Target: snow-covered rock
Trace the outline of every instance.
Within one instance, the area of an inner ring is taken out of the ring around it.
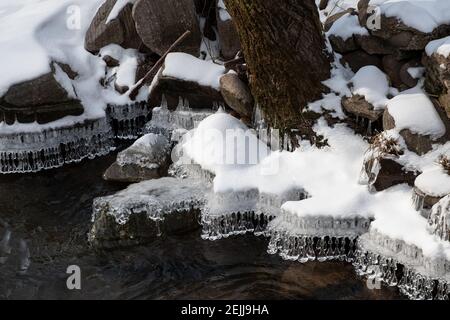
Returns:
[[[375,66],[367,66],[360,69],[351,80],[352,86],[351,91],[353,96],[349,98],[343,98],[342,103],[345,110],[357,116],[360,116],[368,119],[371,121],[376,121],[381,117],[388,101],[388,94],[391,93],[387,76],[379,69]]]
[[[107,248],[140,244],[149,242],[164,234],[171,234],[188,231],[198,228],[199,210],[202,208],[207,191],[200,181],[191,179],[161,178],[163,179],[150,180],[135,184],[116,194],[94,200],[92,221],[93,225],[89,234],[89,240],[91,244],[97,247]]]
[[[166,175],[170,162],[170,156],[171,148],[169,140],[164,135],[148,134],[140,138],[130,147],[118,154],[117,161],[108,168],[104,175],[104,179],[110,181],[115,181],[131,183],[139,182],[147,180],[160,178]]]
[[[132,48],[137,49],[141,46],[142,42],[137,34],[135,24],[132,17],[132,1],[114,0],[106,0],[99,9],[91,23],[86,34],[85,47],[88,51],[96,53],[102,48],[108,45],[113,44],[121,45],[124,48]]]
[[[215,103],[223,103],[223,98],[220,92],[220,78],[225,72],[225,68],[221,65],[216,64],[211,61],[205,61],[184,53],[171,53],[166,58],[164,67],[157,80],[152,92],[163,94],[174,97],[182,97],[188,100],[190,104],[193,108],[212,108]]]
[[[426,153],[432,149],[432,143],[442,137],[446,134],[446,128],[441,118],[435,108],[432,102],[424,92],[416,88],[414,88],[403,92],[389,101],[383,118],[383,126],[385,130],[390,130],[395,128],[403,137],[409,149],[421,155]]]

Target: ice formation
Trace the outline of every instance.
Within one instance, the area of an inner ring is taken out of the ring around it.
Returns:
[[[143,129],[151,117],[151,111],[147,102],[144,101],[131,104],[119,105],[109,104],[106,111],[114,136],[121,139],[135,139],[143,134]]]
[[[429,222],[432,233],[438,236],[443,240],[450,241],[450,194],[443,198],[436,204],[433,206],[429,220]]]
[[[80,161],[85,158],[90,158],[107,154],[114,148],[113,137],[108,123],[104,117],[99,119],[87,120],[78,124],[53,128],[50,127],[42,131],[4,134],[0,135],[0,173],[17,173],[36,172],[45,169],[57,168],[65,164]]]

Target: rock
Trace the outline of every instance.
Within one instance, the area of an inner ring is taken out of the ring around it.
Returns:
[[[403,64],[399,72],[399,75],[402,82],[407,88],[412,88],[416,86],[419,80],[419,79],[412,77],[410,73],[409,74],[408,69],[412,68],[416,68],[421,66],[419,62],[416,60],[412,60]]]
[[[148,134],[137,140],[132,146],[118,154],[117,161],[107,169],[104,175],[104,179],[108,181],[114,181],[130,183],[134,183],[152,179],[157,179],[166,175],[170,162],[170,153],[171,149],[170,142],[162,135]]]
[[[145,45],[154,52],[162,56],[168,48],[187,30],[191,31],[191,35],[186,39],[177,47],[177,51],[188,53],[198,57],[201,40],[201,33],[193,0],[138,0],[133,7],[133,16],[136,26],[137,32]]]
[[[360,48],[359,47],[355,40],[356,39],[352,36],[345,40],[339,36],[331,35],[330,34],[329,39],[330,43],[334,51],[343,54],[351,52],[356,50]]]
[[[400,71],[402,67],[402,63],[396,59],[393,55],[384,55],[382,61],[383,69],[385,73],[389,76],[391,83],[393,86],[399,89],[404,89],[404,85],[400,76]]]
[[[102,57],[105,62],[107,66],[111,68],[116,67],[120,65],[120,62],[116,59],[110,56],[110,55],[106,55]]]
[[[191,179],[162,178],[162,179],[145,181],[131,186],[115,195],[95,199],[93,207],[93,225],[89,234],[89,242],[96,248],[114,248],[148,243],[163,235],[168,235],[188,232],[199,228],[199,222],[200,211],[204,204],[206,193],[206,189],[199,180]]]
[[[157,105],[161,100],[162,95],[165,95],[170,109],[172,110],[178,106],[179,96],[189,101],[191,107],[196,108],[208,108],[210,109],[214,107],[219,103],[224,104],[224,100],[219,90],[214,87],[199,84],[198,82],[181,79],[170,76],[165,76],[160,73],[157,82],[150,95],[150,100]]]
[[[117,18],[106,24],[107,19],[117,0],[107,0],[99,9],[91,23],[86,34],[85,45],[86,50],[96,53],[102,48],[110,44],[118,44],[125,48],[139,49],[142,43],[142,42],[137,33],[132,15],[132,5],[130,4],[126,5],[119,14]]]
[[[368,119],[373,122],[381,118],[383,114],[383,110],[374,110],[373,105],[366,101],[364,96],[358,95],[353,95],[351,98],[345,97],[342,100],[342,105],[345,110],[350,113],[354,115]]]
[[[450,118],[450,57],[446,57],[440,54],[434,53],[429,57],[425,55],[424,56],[423,62],[426,68],[426,74],[425,87],[427,91],[431,94],[438,96],[439,101],[440,105],[446,112],[448,117]]]
[[[380,69],[382,69],[382,63],[381,59],[377,56],[368,54],[365,52],[361,50],[357,50],[343,55],[342,60],[341,62],[345,64],[346,63],[349,65],[353,72],[358,72],[361,68],[365,66],[372,65],[376,66]]]
[[[404,129],[399,132],[403,138],[409,150],[421,155],[425,154],[432,150],[432,145],[433,141],[429,136],[425,136],[413,133],[408,129]],[[395,121],[393,117],[389,113],[388,108],[386,108],[383,115],[383,126],[384,130],[390,130],[395,128]]]
[[[319,4],[319,9],[322,10],[326,9],[327,5],[328,7],[329,0],[321,0]]]
[[[238,75],[233,73],[229,73],[221,77],[220,82],[220,89],[223,97],[225,101],[233,110],[237,112],[240,116],[251,117],[253,113],[254,100],[250,90],[246,84],[240,79]]]
[[[359,182],[373,188],[377,191],[381,191],[398,184],[408,183],[409,185],[413,186],[416,178],[415,172],[408,171],[400,164],[395,160],[405,152],[396,139],[392,137],[386,132],[383,132],[374,137],[371,144],[364,157],[363,167],[361,173]]]
[[[77,98],[73,87],[69,88],[63,87],[55,77],[65,77],[70,82],[69,74],[68,76],[57,63],[51,65],[52,71],[40,77],[11,86],[3,97],[0,97],[0,119],[5,121],[9,124],[13,124],[16,120],[22,123],[28,123],[36,121],[39,123],[47,123],[64,117],[70,115],[80,115],[84,112],[84,108]],[[71,90],[70,94],[67,90]]]
[[[393,54],[396,52],[395,48],[390,45],[382,39],[372,36],[359,35],[355,35],[355,40],[358,46],[359,46],[366,52],[371,55],[386,55]]]
[[[218,0],[217,9],[217,28],[219,36],[220,47],[220,51],[222,56],[225,60],[229,60],[233,59],[241,48],[240,43],[239,36],[236,28],[233,21],[230,16],[226,8],[220,6],[221,4],[221,0]]]

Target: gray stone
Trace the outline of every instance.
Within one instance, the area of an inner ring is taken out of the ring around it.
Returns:
[[[117,18],[106,24],[106,21],[117,0],[107,0],[99,9],[91,23],[86,34],[85,45],[86,50],[96,53],[105,46],[111,44],[118,44],[125,48],[130,48],[139,49],[142,43],[137,33],[132,15],[132,5],[130,4],[126,5],[119,14]]]
[[[145,45],[151,50],[159,55],[163,55],[170,46],[186,31],[191,31],[191,35],[186,39],[177,47],[177,51],[183,52],[198,56],[201,42],[201,33],[193,0],[138,0],[133,7],[133,16],[136,26],[137,32]]]
[[[113,181],[129,183],[134,183],[152,179],[157,179],[166,175],[170,164],[170,158],[171,146],[167,138],[162,135],[149,134],[139,139],[132,146],[118,154],[117,161],[108,168],[104,175],[104,179],[108,181]]]
[[[5,120],[8,124],[12,124],[16,119],[22,123],[28,123],[36,121],[39,123],[45,123],[53,121],[69,115],[80,115],[85,111],[79,100],[69,97],[67,90],[55,79],[55,64],[51,63],[52,72],[31,80],[16,84],[10,87],[3,97],[0,97],[0,121]],[[69,71],[70,67],[66,65],[65,69]],[[73,76],[77,73],[70,73]]]
[[[235,111],[242,116],[251,117],[253,113],[254,100],[250,90],[248,86],[239,78],[237,74],[231,73],[221,76],[220,83],[220,89],[223,97],[226,103]]]
[[[219,8],[217,5],[217,28],[219,36],[220,51],[222,56],[225,60],[229,60],[233,59],[241,48],[239,37],[237,30],[232,19],[225,20],[225,21],[221,19],[220,15],[220,11],[225,9]]]
[[[342,105],[345,110],[346,111],[354,115],[368,119],[371,121],[376,121],[381,118],[383,114],[383,110],[374,110],[373,105],[368,102],[363,96],[359,95],[353,95],[351,98],[345,97],[342,100]]]
[[[207,191],[200,181],[191,179],[163,178],[155,180],[146,181],[133,185],[122,191],[110,196],[95,199],[93,207],[93,225],[89,234],[89,241],[95,248],[115,248],[148,243],[163,235],[169,235],[188,232],[199,228],[199,222],[200,211],[203,207]]]

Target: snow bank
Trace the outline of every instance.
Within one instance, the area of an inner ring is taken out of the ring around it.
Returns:
[[[164,76],[177,78],[182,80],[196,82],[203,86],[209,86],[219,91],[220,85],[220,78],[225,72],[225,68],[222,66],[209,61],[202,60],[188,54],[182,53],[171,53],[166,57],[165,66],[162,75]]]
[[[389,82],[387,77],[378,67],[374,66],[367,66],[360,69],[351,80],[353,86],[352,93],[355,95],[359,95],[364,96],[367,101],[373,105],[375,110],[384,109],[388,101],[387,97],[390,91]]]
[[[428,56],[430,56],[436,53],[445,57],[446,58],[448,58],[450,54],[450,36],[444,38],[435,40],[430,42],[426,47],[425,49]]]
[[[334,22],[334,23],[330,29],[327,33],[327,37],[328,36],[332,35],[340,37],[344,40],[346,40],[356,34],[359,35],[370,35],[367,29],[360,26],[359,21],[357,15],[352,15],[349,13],[347,13]]]
[[[433,139],[441,138],[446,132],[445,126],[431,101],[424,92],[417,88],[414,88],[403,92],[387,102],[387,106],[389,113],[394,119],[397,130],[409,129],[411,132],[425,136],[428,135]]]

